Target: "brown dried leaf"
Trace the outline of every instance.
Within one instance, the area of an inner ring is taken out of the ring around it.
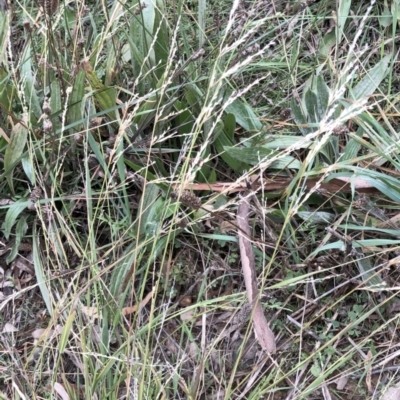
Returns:
[[[335,382],[336,382],[336,389],[339,390],[343,390],[346,386],[349,379],[349,375],[342,375],[342,376],[338,378]]]
[[[137,311],[138,310],[140,311],[150,300],[152,298],[153,292],[149,292],[145,297],[140,303],[139,305],[136,305],[128,307],[124,307],[121,312],[125,316]]]
[[[56,335],[60,335],[62,333],[62,329],[63,329],[61,325],[57,325],[54,330],[52,329],[45,329],[41,328],[34,330],[31,334],[34,339],[37,340],[41,338],[44,339],[46,339],[53,335],[55,333]]]
[[[2,333],[6,333],[17,332],[18,330],[14,325],[10,323],[6,323],[3,328]]]
[[[180,314],[180,317],[182,321],[189,321],[193,319],[194,315],[194,310],[192,309],[187,311],[186,311]]]
[[[98,309],[97,307],[91,307],[83,306],[82,305],[81,310],[83,313],[84,314],[90,318],[94,318],[95,319],[99,318]]]
[[[60,383],[56,382],[55,381],[54,387],[54,391],[60,396],[62,400],[70,400],[70,398],[67,392],[63,386]]]
[[[237,213],[237,224],[239,229],[239,246],[243,272],[247,294],[249,302],[254,307],[253,316],[255,335],[261,346],[267,352],[272,354],[276,352],[276,345],[275,338],[264,315],[259,299],[257,285],[255,265],[255,260],[251,242],[249,239],[251,233],[248,221],[249,208],[248,199],[243,199],[242,203],[239,205]]]
[[[400,400],[400,385],[396,385],[398,386],[391,387],[387,390],[381,398],[383,400]]]
[[[309,190],[314,189],[317,184],[321,190],[332,192],[349,193],[352,189],[351,185],[353,184],[355,189],[358,193],[377,193],[380,191],[361,178],[353,178],[353,180],[344,177],[331,179],[329,182],[324,183],[320,183],[320,177],[313,178],[309,178],[304,184]],[[187,184],[183,189],[194,191],[198,191],[211,190],[215,192],[220,192],[233,193],[243,191],[247,189],[247,185],[245,181],[238,181],[234,182],[216,182],[211,184],[205,183]],[[262,186],[263,190],[267,192],[285,190],[291,181],[291,178],[282,176],[264,177],[262,179],[254,179],[253,176],[249,179],[253,190],[256,190]]]

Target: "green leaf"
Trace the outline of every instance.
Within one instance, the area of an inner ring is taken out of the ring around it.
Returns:
[[[148,169],[136,164],[129,160],[125,158],[124,160],[126,165],[130,167],[132,170],[136,172],[146,180],[151,181],[149,182],[157,181],[159,180],[157,176],[148,171]],[[157,184],[163,191],[168,192],[170,188],[170,186],[164,183],[159,183]]]
[[[239,161],[244,162],[251,165],[257,165],[261,161],[265,161],[269,158],[271,158],[279,154],[279,152],[270,150],[263,147],[240,148],[236,147],[226,147],[225,145],[224,149],[229,155]],[[301,169],[301,164],[298,160],[291,156],[284,156],[273,162],[269,167],[273,169],[282,169],[286,168],[295,169]]]
[[[300,218],[307,222],[311,222],[313,224],[332,224],[336,218],[335,215],[327,212],[317,212],[299,211],[297,214]]]
[[[199,0],[198,3],[198,31],[199,45],[198,43],[199,48],[202,48],[204,44],[205,40],[206,24],[206,17],[207,1],[205,0]]]
[[[343,153],[341,159],[343,161],[347,160],[351,160],[357,157],[358,154],[362,147],[360,141],[355,138],[351,138],[347,143],[345,147],[344,148]],[[358,128],[356,135],[357,137],[362,138],[364,130],[360,127]]]
[[[11,135],[10,142],[7,147],[5,152],[4,161],[5,174],[10,188],[12,193],[14,192],[13,183],[13,172],[16,164],[20,159],[26,144],[28,135],[28,129],[24,126],[27,121],[27,117],[23,118],[23,123],[19,123],[14,126],[13,131]]]
[[[376,272],[373,268],[371,262],[370,258],[361,258],[357,260],[357,264],[359,269],[360,274],[362,274],[362,279],[366,284],[366,286],[371,287],[376,287],[374,288],[386,286],[384,282]]]
[[[174,120],[174,125],[177,127],[179,135],[183,138],[187,134],[193,132],[194,124],[194,117],[192,114],[185,106],[180,100],[176,100],[174,106],[179,112]]]
[[[145,34],[146,46],[147,49],[150,49],[152,43],[155,24],[156,4],[156,0],[151,0],[146,3],[146,7],[141,7],[141,13],[138,18],[138,20],[141,20],[143,30]],[[155,61],[153,57],[152,63],[153,67],[155,65]]]
[[[4,221],[2,225],[2,229],[4,230],[4,235],[7,240],[9,239],[11,232],[12,229],[18,217],[25,209],[29,203],[27,203],[26,199],[21,199],[10,205],[8,210]]]
[[[231,168],[236,172],[242,172],[246,168],[246,164],[243,163],[242,160],[238,160],[230,155],[224,148],[230,148],[234,146],[233,142],[227,134],[220,120],[216,126],[215,130],[216,138],[213,144],[218,152],[223,161]]]
[[[217,174],[215,169],[211,169],[207,182],[209,183],[213,183],[217,181]]]
[[[384,247],[389,246],[396,246],[400,245],[400,240],[384,239],[367,239],[365,240],[359,240],[352,242],[353,248],[359,248],[375,246],[380,246]],[[317,254],[334,249],[343,250],[345,244],[341,241],[335,241],[319,247],[310,254],[309,257],[315,256]]]
[[[118,68],[116,65],[118,61],[117,56],[115,50],[116,48],[120,48],[120,44],[116,35],[107,43],[107,48],[106,52],[107,56],[105,68],[105,78],[104,82],[105,86],[109,86],[112,85],[113,79],[115,74],[115,70]],[[115,5],[119,4],[116,1]]]
[[[306,124],[307,126],[307,121],[306,117],[301,108],[297,103],[294,97],[291,101],[291,108],[292,116],[298,128],[303,135],[306,135],[311,132],[310,128],[305,127]]]
[[[203,163],[199,170],[196,174],[195,180],[202,183],[207,182],[209,182],[210,173],[212,168],[213,163],[212,161],[208,161],[208,162]],[[206,145],[206,146],[201,154],[201,158],[204,160],[208,160],[210,158],[211,150],[210,145]],[[204,127],[204,131],[208,128]]]
[[[121,293],[121,289],[129,271],[130,271],[131,267],[135,262],[139,265],[141,261],[144,254],[144,247],[140,248],[135,240],[124,250],[124,251],[121,257],[117,260],[113,269],[112,274],[111,281],[109,285],[110,292],[113,298],[120,300],[126,296],[126,293]]]
[[[31,56],[32,58],[30,41],[28,40],[22,56],[20,76],[23,77],[23,88],[27,105],[29,109],[30,113],[30,122],[35,123],[41,117],[42,111],[38,96],[36,91],[35,84],[36,79],[32,72],[34,69],[32,65]]]
[[[60,354],[63,354],[68,343],[69,343],[72,325],[75,319],[76,315],[76,309],[72,309],[68,314],[66,321],[64,325],[59,339],[58,346],[58,350]]]
[[[322,371],[321,367],[317,364],[317,362],[316,361],[311,368],[311,372],[314,377],[319,377],[321,375]]]
[[[0,103],[4,110],[11,112],[12,105],[14,90],[13,82],[10,78],[10,76],[6,69],[6,66],[0,63]]]
[[[143,27],[138,17],[134,16],[130,21],[129,26],[129,42],[133,72],[133,76],[139,76],[143,73],[148,73],[148,65],[144,62],[147,52],[145,49],[144,40],[145,42]],[[145,80],[141,79],[138,83],[137,88],[138,92],[142,97],[145,93]]]
[[[307,89],[305,93],[303,102],[307,112],[307,118],[308,122],[315,123],[319,122],[319,120],[317,110],[318,106],[317,101],[317,97],[315,93],[310,89]]]
[[[198,86],[192,83],[188,83],[185,87],[185,98],[186,100],[189,104],[193,113],[195,113],[195,115],[199,114],[203,105],[204,97],[204,93],[202,92]]]
[[[336,44],[337,43],[335,31],[331,31],[333,32],[330,32],[324,36],[323,36],[318,49],[318,53],[323,57],[328,57],[332,49]]]
[[[301,136],[277,135],[271,135],[267,137],[268,141],[261,146],[267,149],[281,149],[279,150],[285,149],[291,146],[296,145],[298,149],[303,148],[308,148],[313,141],[307,140],[307,141]]]
[[[158,223],[155,217],[159,204],[157,204],[157,199],[161,190],[154,183],[150,183],[145,186],[140,202],[138,212],[139,217],[137,223],[138,232],[140,236],[145,235],[151,231],[154,223]]]
[[[10,253],[6,259],[6,263],[9,264],[14,260],[18,253],[19,248],[20,244],[26,233],[28,228],[28,226],[26,222],[27,218],[26,216],[21,216],[21,217],[18,221],[15,232],[15,240],[12,249]]]
[[[45,303],[50,316],[54,315],[53,314],[52,304],[51,297],[50,293],[46,284],[46,279],[44,274],[43,267],[40,256],[40,252],[38,244],[38,235],[36,231],[36,227],[34,225],[33,234],[33,242],[32,240],[33,248],[33,261],[36,279],[43,299]]]
[[[328,108],[329,102],[330,91],[324,80],[322,75],[318,75],[316,79],[316,87],[317,105],[316,110],[317,108],[317,115],[319,120],[318,122],[322,120],[324,117],[326,113]]]
[[[347,20],[351,6],[352,0],[341,0],[339,3],[338,9],[337,20],[337,43],[339,44],[341,41],[344,31],[345,24]]]
[[[75,78],[72,92],[69,98],[69,105],[67,114],[67,118],[69,125],[75,122],[82,121],[83,123],[82,117],[83,119],[82,110],[82,100],[84,96],[85,82],[85,71],[80,70]],[[71,133],[82,130],[80,126],[77,126],[73,128]]]
[[[234,139],[234,135],[236,127],[236,119],[234,115],[229,113],[225,116],[225,117],[223,121],[225,129],[225,132],[227,136],[232,142],[233,144]]]
[[[51,86],[51,93],[50,104],[52,115],[51,119],[53,126],[54,131],[56,132],[60,130],[61,128],[61,122],[58,117],[62,110],[61,97],[61,93],[60,86],[58,80],[57,81],[56,79],[52,81]]]
[[[394,19],[394,23],[398,22],[397,23],[398,25],[400,18],[400,1],[398,0],[394,0],[396,1],[392,1],[391,6],[391,11]]]
[[[391,25],[392,25],[393,20],[393,16],[391,12],[387,6],[384,6],[384,9],[381,15],[380,17],[379,15],[379,21],[380,25],[384,28],[386,28]]]
[[[358,100],[368,96],[374,93],[381,83],[385,77],[388,72],[388,67],[392,56],[391,55],[387,55],[381,59],[370,71],[366,73],[365,77],[351,90],[351,95],[354,100]]]
[[[165,13],[163,1],[157,1],[157,6],[155,10],[155,16],[153,32],[154,50],[155,62],[154,66],[156,66],[155,72],[159,80],[164,74],[169,54],[169,35],[165,18]]]
[[[0,65],[4,64],[8,64],[7,47],[7,41],[9,29],[9,17],[8,13],[4,12],[0,12]]]
[[[21,160],[23,169],[32,186],[35,186],[36,184],[35,173],[33,165],[31,160],[28,156],[24,156]]]
[[[226,112],[234,115],[237,123],[238,124],[243,127],[246,131],[251,132],[262,131],[263,126],[259,119],[256,115],[252,108],[246,102],[240,98],[236,98],[231,104],[226,107]],[[228,89],[225,94],[224,98],[224,102],[227,102],[233,95],[233,91],[230,89]]]
[[[99,79],[96,74],[93,70],[88,60],[84,59],[81,64],[84,71],[91,87],[94,93],[94,96],[97,102],[100,109],[107,112],[107,116],[113,121],[113,126],[118,130],[118,125],[115,121],[119,119],[118,114],[116,111],[116,92],[114,88],[110,87],[106,87]]]

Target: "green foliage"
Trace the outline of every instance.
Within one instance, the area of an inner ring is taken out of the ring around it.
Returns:
[[[27,123],[27,118],[23,121],[15,126],[12,133],[9,145],[7,147],[5,152],[4,161],[5,174],[10,188],[12,192],[14,192],[13,177],[13,172],[17,162],[21,161],[20,160],[27,142],[28,136],[28,129],[25,124]]]
[[[0,13],[0,164],[3,169],[0,181],[1,266],[12,294],[3,298],[0,310],[11,310],[18,334],[3,331],[3,364],[17,365],[22,372],[11,386],[28,398],[47,398],[50,392],[66,390],[70,398],[202,398],[257,399],[275,395],[307,399],[322,388],[332,390],[332,379],[364,367],[363,355],[388,332],[396,331],[394,311],[398,301],[396,255],[400,242],[396,216],[400,202],[398,96],[395,44],[400,2],[370,5],[353,0],[341,1],[338,5],[324,1],[277,2],[271,9],[261,1],[231,2],[139,0],[89,4],[62,3],[52,16],[40,14],[36,3],[15,3],[10,11]],[[252,335],[251,314],[243,305],[245,297],[236,222],[237,205],[249,200],[250,241],[256,257],[255,282],[265,313],[285,349],[274,356],[280,368],[271,368],[251,354]],[[377,345],[370,366],[382,366],[387,354]],[[34,347],[30,335],[33,323],[46,331]],[[285,386],[292,376],[302,376],[293,391]],[[76,387],[63,376],[74,376]],[[192,207],[184,196],[197,199]],[[4,307],[18,300],[17,309]],[[27,348],[24,357],[14,348]],[[1,377],[8,384],[10,376]]]

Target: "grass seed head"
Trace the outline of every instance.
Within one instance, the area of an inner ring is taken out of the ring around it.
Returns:
[[[59,0],[39,0],[39,3],[40,5],[43,9],[46,15],[51,16],[56,12],[59,6]]]

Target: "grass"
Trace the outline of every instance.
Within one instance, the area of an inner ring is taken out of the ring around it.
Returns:
[[[0,14],[0,217],[1,314],[0,397],[18,399],[60,398],[65,399],[390,399],[389,394],[398,391],[399,230],[397,211],[400,205],[397,48],[399,3],[348,1],[271,2],[260,0],[226,2],[137,0],[85,4],[81,2],[16,3]],[[250,222],[258,291],[265,315],[278,343],[275,355],[264,352],[254,334],[251,307],[247,302],[238,243],[237,208],[247,198],[251,198]]]

